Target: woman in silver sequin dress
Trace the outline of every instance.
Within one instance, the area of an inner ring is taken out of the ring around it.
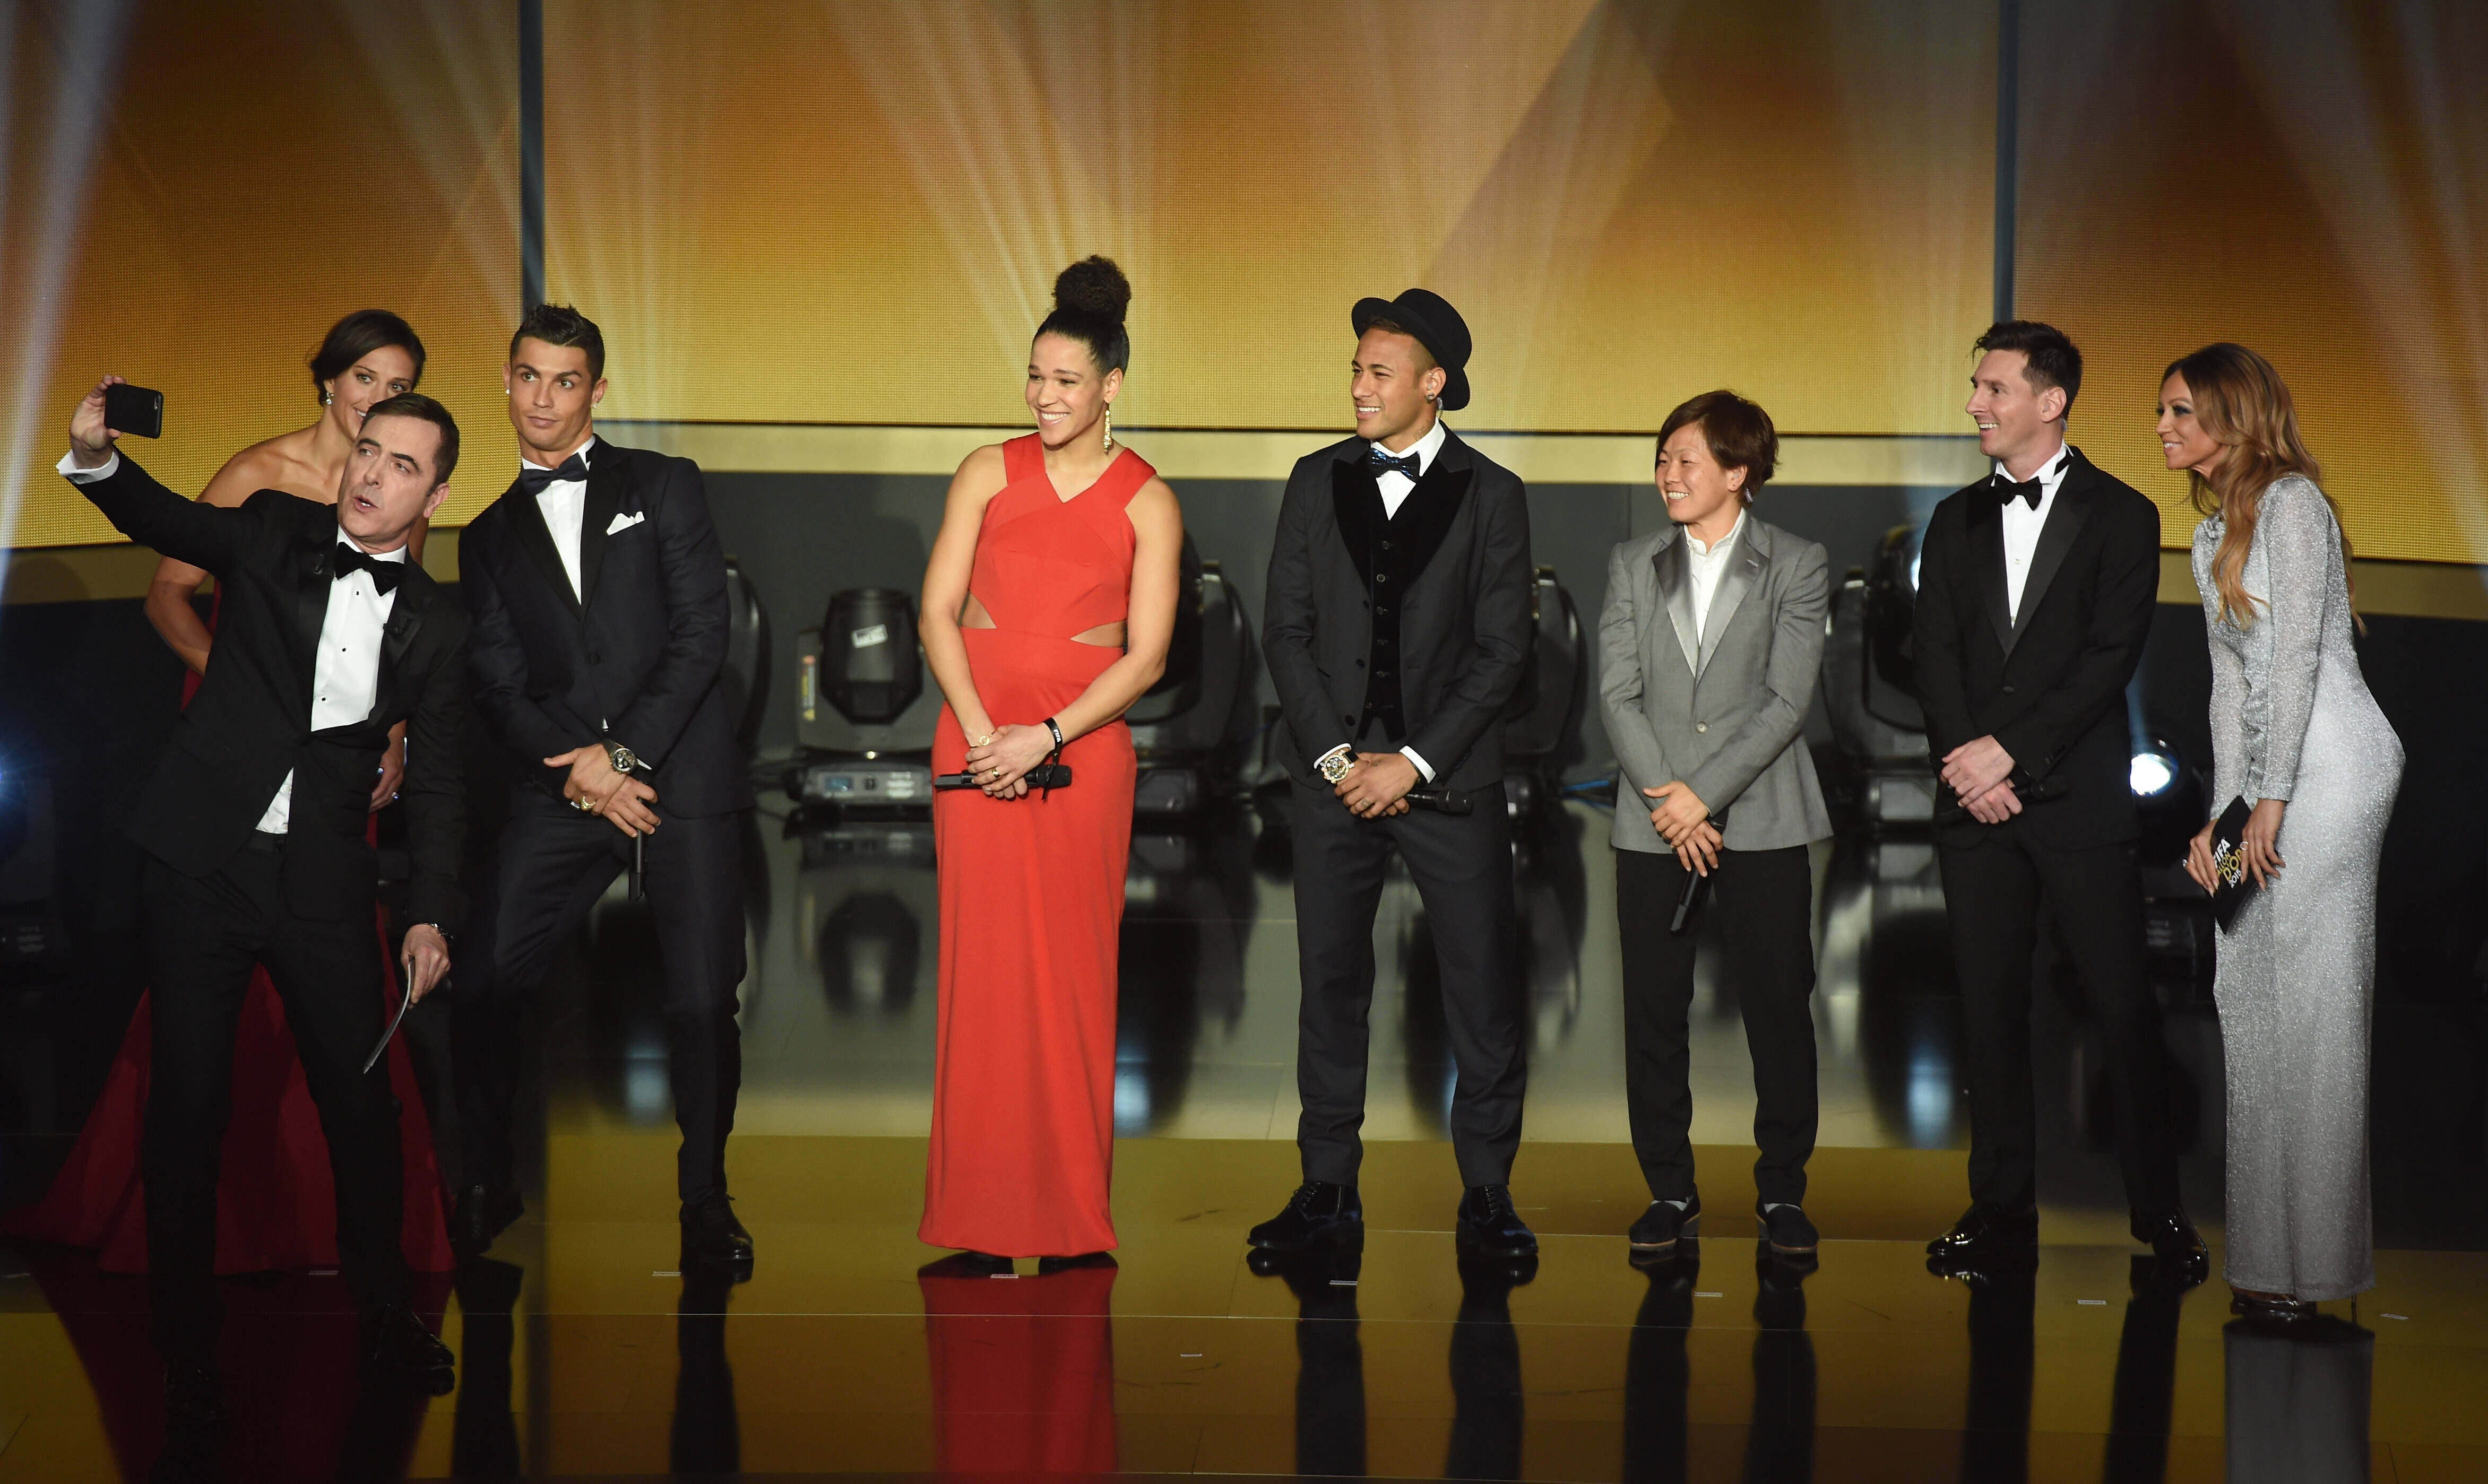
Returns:
[[[2216,992],[2225,1050],[2227,1088],[2226,1272],[2240,1312],[2291,1324],[2311,1316],[2314,1302],[2356,1296],[2374,1285],[2368,1190],[2367,1089],[2379,852],[2402,770],[2402,745],[2365,686],[2355,648],[2346,538],[2298,432],[2290,395],[2273,366],[2246,347],[2218,343],[2171,364],[2162,387],[2159,428],[2169,467],[2186,469],[2201,521],[2193,539],[2192,571],[2205,604],[2213,676],[2211,717],[2217,768],[2213,816],[2241,796],[2253,804],[2242,848],[2248,870],[2262,884],[2219,943]],[[2210,825],[2191,847],[2188,869],[2208,888],[2213,881]]]

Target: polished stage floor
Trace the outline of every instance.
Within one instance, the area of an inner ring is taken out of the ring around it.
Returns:
[[[1379,921],[1365,1250],[1268,1272],[1248,1263],[1241,1236],[1292,1188],[1294,953],[1284,841],[1249,816],[1134,843],[1117,1079],[1118,1266],[991,1278],[919,1274],[940,1253],[915,1242],[932,1055],[935,921],[929,829],[916,823],[756,821],[743,1104],[729,1164],[759,1262],[741,1286],[681,1274],[671,1220],[672,1136],[645,918],[614,896],[548,997],[527,1218],[480,1261],[432,1286],[461,1365],[458,1391],[426,1404],[364,1395],[351,1377],[352,1318],[333,1274],[231,1279],[227,1356],[237,1417],[227,1438],[168,1452],[145,1344],[145,1286],[58,1252],[0,1254],[0,1479],[816,1475],[1132,1471],[1549,1479],[2476,1479],[2488,1476],[2488,1247],[2474,1192],[2407,1172],[2479,1178],[2476,1158],[2424,1113],[2479,1098],[2424,1014],[2378,1003],[2379,1288],[2294,1342],[2231,1330],[2222,1286],[2172,1287],[2125,1238],[2097,1063],[2076,994],[2041,992],[2045,1245],[2035,1275],[1974,1287],[1927,1274],[1921,1245],[1959,1213],[1965,1133],[1933,859],[1922,841],[1854,839],[1819,853],[1823,1136],[1808,1205],[1827,1239],[1811,1272],[1758,1254],[1750,1226],[1749,1075],[1731,986],[1706,982],[1695,1009],[1697,1127],[1707,1224],[1697,1251],[1636,1268],[1620,1235],[1646,1199],[1625,1137],[1612,881],[1602,814],[1574,802],[1543,818],[1519,847],[1534,1071],[1515,1196],[1544,1242],[1534,1271],[1461,1265],[1450,1230],[1456,1183],[1441,1130],[1450,1071],[1415,892],[1395,882]],[[2220,1059],[2217,1022],[2194,975],[2165,962],[2189,1202],[2219,1249]],[[429,1008],[410,1023],[437,1075],[440,1036]],[[2437,1085],[2416,1100],[2397,1085],[2425,1069]]]

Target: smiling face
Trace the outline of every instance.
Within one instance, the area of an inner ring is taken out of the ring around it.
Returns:
[[[1680,524],[1690,526],[1708,542],[1732,527],[1742,502],[1741,491],[1748,471],[1741,468],[1723,469],[1709,446],[1702,425],[1697,421],[1675,430],[1660,452],[1654,482],[1665,499],[1668,518]]]
[[[413,355],[402,346],[383,346],[366,352],[344,372],[322,385],[328,398],[323,416],[349,437],[357,436],[369,408],[387,398],[415,388],[418,374]]]
[[[1084,342],[1069,336],[1050,333],[1036,337],[1032,346],[1024,400],[1034,416],[1041,442],[1049,449],[1062,449],[1094,430],[1122,385],[1123,374],[1118,369],[1100,374],[1095,355]]]
[[[2018,478],[2028,477],[2037,462],[2051,454],[2063,437],[2062,423],[2070,402],[2063,387],[2034,388],[2028,380],[2028,357],[2022,350],[1999,350],[1984,353],[1972,377],[1972,392],[1965,409],[1977,425],[1982,454],[2004,463]]]
[[[522,339],[503,374],[510,418],[527,458],[540,465],[554,466],[584,443],[592,431],[592,412],[608,389],[606,379],[590,377],[588,352],[582,347],[558,347],[531,337]]]
[[[2195,401],[2182,375],[2172,374],[2163,383],[2160,397],[2157,430],[2168,469],[2198,472],[2208,478],[2225,455],[2227,447],[2217,440],[2197,416]]]
[[[1428,433],[1435,414],[1430,399],[1438,395],[1449,378],[1413,336],[1376,326],[1361,335],[1351,365],[1351,393],[1358,435],[1399,454]]]
[[[447,487],[434,476],[441,440],[440,429],[421,417],[386,415],[364,423],[341,479],[337,504],[339,526],[367,551],[385,552],[406,545],[415,524],[434,514],[447,494]]]

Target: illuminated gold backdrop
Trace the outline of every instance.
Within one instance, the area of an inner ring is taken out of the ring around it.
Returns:
[[[234,451],[311,422],[318,409],[304,362],[331,322],[353,309],[376,305],[405,313],[425,340],[430,361],[422,388],[448,404],[466,440],[449,518],[467,519],[505,486],[514,456],[496,373],[517,306],[515,4],[471,0],[340,5],[314,0],[229,5],[129,3],[117,80],[83,193],[84,211],[47,372],[24,391],[33,416],[17,462],[28,482],[14,541],[22,546],[114,540],[118,534],[48,470],[63,449],[71,403],[106,370],[166,393],[166,438],[130,443],[138,458],[175,489],[194,494]],[[37,182],[55,136],[56,99],[23,89],[14,132],[8,203],[13,266],[40,216]],[[45,77],[73,43],[71,17],[116,0],[69,0],[58,7],[19,6],[13,67],[19,81]],[[29,322],[13,307],[7,332],[21,339]]]

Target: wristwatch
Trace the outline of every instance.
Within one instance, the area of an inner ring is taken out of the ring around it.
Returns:
[[[643,765],[634,752],[624,744],[608,740],[602,742],[613,770],[622,773],[635,773],[642,770]]]
[[[1335,785],[1342,781],[1355,765],[1355,759],[1349,747],[1343,743],[1317,760],[1316,766],[1324,780]]]

